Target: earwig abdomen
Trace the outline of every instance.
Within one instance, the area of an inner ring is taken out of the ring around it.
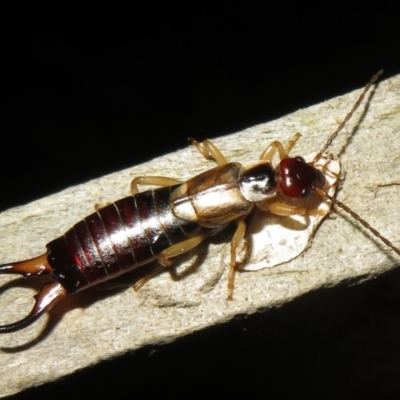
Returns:
[[[148,191],[124,198],[106,206],[77,223],[62,236],[47,244],[47,253],[33,259],[15,263],[0,265],[0,274],[20,274],[26,277],[45,275],[52,275],[52,280],[46,283],[36,297],[35,305],[28,316],[18,322],[0,326],[0,333],[9,333],[26,327],[35,321],[57,301],[65,296],[110,279],[153,261],[166,249],[191,237],[201,233],[206,236],[215,230],[201,227],[196,222],[189,222],[179,219],[174,215],[169,203],[171,193],[177,186],[171,186]]]
[[[169,196],[175,187],[167,187],[148,191],[124,198],[109,205],[90,215],[75,225],[61,237],[54,240],[47,245],[48,251],[48,263],[53,269],[53,277],[63,285],[66,290],[71,293],[113,278],[154,260],[164,250],[172,245],[200,232],[202,229],[198,224],[181,220],[175,217],[169,206]]]

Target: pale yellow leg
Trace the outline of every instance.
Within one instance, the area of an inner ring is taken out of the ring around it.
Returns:
[[[107,202],[103,203],[98,203],[94,205],[94,208],[96,212],[105,207],[107,207],[107,206],[112,204],[112,202]]]
[[[260,157],[261,160],[264,160],[271,161],[274,155],[275,155],[278,151],[280,160],[286,158],[294,146],[301,135],[300,133],[296,133],[289,141],[288,145],[285,148],[281,142],[277,141],[272,142],[263,152]]]
[[[157,268],[150,273],[139,280],[133,286],[134,289],[137,290],[143,286],[147,282],[152,278],[160,273],[167,268],[172,266],[171,258],[185,253],[197,246],[206,238],[206,234],[199,234],[180,243],[173,245],[161,252],[162,253],[158,256],[158,260],[162,266],[162,267]]]
[[[164,187],[184,183],[174,178],[173,178],[158,176],[145,176],[143,177],[138,177],[132,180],[131,185],[131,191],[132,195],[135,195],[139,193],[139,189],[138,186],[141,185],[152,185]]]
[[[243,239],[245,235],[246,229],[246,222],[242,219],[237,222],[237,228],[231,242],[231,256],[229,272],[228,279],[228,300],[232,300],[233,298],[234,282],[237,264],[236,255],[237,257],[237,249]]]
[[[219,149],[209,140],[208,139],[200,143],[192,138],[190,138],[191,143],[203,156],[205,158],[208,160],[211,159],[215,160],[219,165],[223,165],[227,164],[227,161],[225,157]]]
[[[156,268],[151,272],[146,275],[140,279],[132,286],[134,290],[138,290],[143,286],[150,280],[154,277],[165,271],[165,267],[164,266],[160,266]]]
[[[329,190],[331,187],[336,185],[340,178],[340,173],[336,173],[332,171],[325,165],[320,165],[316,166],[314,165],[318,170],[323,171],[326,175],[330,174],[328,175],[332,176],[335,180],[331,185],[327,186],[325,186],[324,190]]]
[[[324,216],[329,213],[329,210],[307,209],[302,207],[298,207],[292,206],[282,202],[275,202],[270,204],[266,204],[265,207],[259,207],[264,210],[267,209],[272,213],[276,215],[283,216],[303,215]]]
[[[168,267],[172,265],[170,258],[172,258],[185,253],[189,251],[197,246],[206,238],[206,234],[199,234],[180,243],[173,245],[161,252],[162,253],[158,256],[158,260],[163,266]]]

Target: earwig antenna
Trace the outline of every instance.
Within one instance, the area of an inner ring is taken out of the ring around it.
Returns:
[[[329,199],[333,203],[341,208],[349,214],[366,228],[374,235],[378,238],[387,246],[400,255],[400,249],[393,245],[388,239],[383,236],[375,229],[356,213],[342,202],[331,196],[322,189],[316,188],[315,191],[322,197]]]
[[[351,110],[330,137],[326,143],[313,160],[310,164],[315,165],[319,161],[323,154],[332,143],[333,141],[351,118],[363,100],[366,94],[369,90],[383,73],[383,70],[379,70],[371,79],[366,86]]]
[[[381,70],[373,76],[369,82],[365,87],[358,99],[354,105],[351,110],[330,137],[326,143],[316,156],[310,164],[312,165],[318,162],[322,156],[322,155],[331,144],[338,134],[349,120],[360,105],[369,89],[371,88],[382,74],[384,70]],[[400,249],[393,245],[388,239],[383,236],[375,229],[356,213],[342,202],[333,197],[323,190],[319,188],[315,188],[315,191],[322,197],[329,199],[333,203],[341,208],[350,215],[367,229],[375,236],[383,242],[387,246],[400,255]]]

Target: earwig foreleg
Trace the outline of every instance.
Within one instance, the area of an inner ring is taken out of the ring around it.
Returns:
[[[131,183],[131,192],[132,196],[133,196],[139,193],[139,189],[138,186],[141,185],[153,185],[162,187],[171,186],[183,183],[183,182],[173,178],[158,176],[147,176],[143,177],[138,177],[133,179]]]
[[[218,164],[219,165],[223,165],[227,164],[227,161],[225,157],[222,153],[210,140],[206,140],[201,143],[200,143],[192,138],[188,138],[193,146],[199,151],[201,155],[208,160],[211,159],[215,160]]]
[[[271,161],[274,156],[277,151],[278,151],[280,160],[282,160],[287,157],[290,152],[295,145],[297,141],[300,137],[301,135],[300,133],[296,133],[289,141],[288,145],[285,148],[281,142],[277,141],[272,142],[262,153],[260,157],[261,160]]]
[[[330,170],[328,166],[322,164],[318,166],[321,171],[323,171],[331,176],[335,179],[333,183],[327,187],[324,188],[327,189],[337,184],[340,178],[340,174],[338,173],[336,173]]]
[[[324,216],[328,214],[330,210],[312,209],[308,209],[301,207],[297,207],[281,202],[275,202],[270,204],[266,204],[266,207],[258,207],[263,210],[268,210],[272,213],[276,215],[282,216],[305,215],[320,216]]]

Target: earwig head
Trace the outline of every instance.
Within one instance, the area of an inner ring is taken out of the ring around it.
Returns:
[[[326,182],[324,174],[320,170],[316,169],[313,165],[306,163],[304,159],[300,157],[293,158],[286,158],[281,161],[278,168],[279,183],[279,187],[282,193],[287,196],[292,198],[307,197],[311,191],[314,191],[318,188],[323,188]]]
[[[262,161],[254,164],[246,168],[243,168],[239,179],[240,185],[240,189],[245,199],[253,203],[266,200],[275,196],[277,192],[277,183],[275,177],[275,171],[269,162]]]
[[[315,166],[336,137],[353,115],[356,110],[360,105],[365,95],[383,72],[381,69],[377,74],[373,76],[369,83],[365,87],[355,104],[338,127],[329,138],[325,144],[310,163],[306,163],[301,157],[291,158],[283,158],[277,170],[279,178],[279,186],[282,193],[287,196],[292,198],[305,197],[312,191],[323,188],[325,184],[325,178],[322,172],[315,168]],[[286,157],[297,139],[297,135],[294,141],[287,147]]]

